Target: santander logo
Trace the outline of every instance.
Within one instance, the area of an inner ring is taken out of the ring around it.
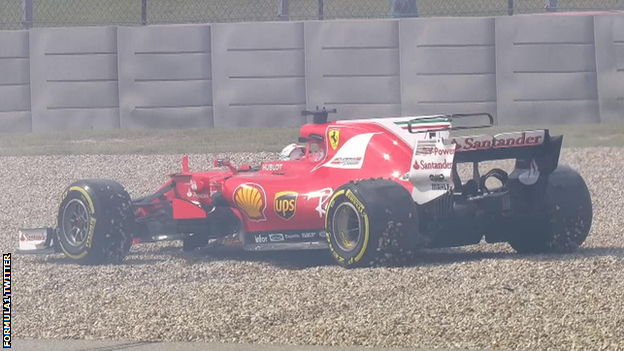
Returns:
[[[425,162],[427,161],[420,159],[422,160],[416,160],[413,166],[413,169],[417,170],[421,169],[426,170],[435,170],[452,169],[453,163],[446,160],[444,160],[441,162]]]
[[[486,135],[479,135],[454,138],[451,142],[455,144],[457,152],[497,148],[524,147],[536,146],[544,143],[545,134],[545,130],[539,130],[537,131],[515,132],[498,134],[493,137]]]

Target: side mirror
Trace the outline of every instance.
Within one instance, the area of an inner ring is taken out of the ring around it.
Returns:
[[[230,160],[228,159],[215,159],[213,165],[214,163],[214,167],[228,167],[233,173],[237,173],[237,170],[231,164]]]
[[[229,159],[215,159],[213,165],[214,163],[214,167],[225,167],[223,166],[229,167],[231,164]]]

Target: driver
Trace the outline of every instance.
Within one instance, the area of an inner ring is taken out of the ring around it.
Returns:
[[[293,160],[299,160],[305,156],[305,146],[298,144],[294,143],[285,147],[281,152],[279,158],[280,161]]]

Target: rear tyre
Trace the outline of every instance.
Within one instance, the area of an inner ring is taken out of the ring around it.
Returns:
[[[339,265],[347,268],[383,265],[395,265],[404,264],[418,244],[418,218],[414,201],[406,188],[394,181],[393,180],[365,180],[346,184],[337,189],[328,204],[325,227],[330,250]]]
[[[66,256],[83,264],[115,264],[122,263],[132,244],[132,238],[135,227],[134,215],[129,194],[121,184],[110,180],[90,179],[77,181],[69,186],[65,192],[59,208],[57,238],[60,247]]]
[[[590,192],[585,182],[579,173],[567,166],[561,165],[549,177],[545,198],[547,213],[547,218],[535,222],[519,221],[511,233],[509,243],[518,253],[525,254],[558,253],[566,253],[571,252],[581,246],[588,236],[592,224],[593,212]]]

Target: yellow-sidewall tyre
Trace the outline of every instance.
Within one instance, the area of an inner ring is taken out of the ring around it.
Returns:
[[[325,220],[325,231],[330,250],[337,263],[342,266],[348,268],[378,266],[394,266],[404,264],[411,257],[413,250],[419,247],[418,217],[415,203],[406,188],[394,181],[390,180],[377,179],[352,182],[339,187],[335,192],[329,202]]]
[[[87,179],[75,182],[68,187],[63,194],[57,217],[57,241],[60,247],[67,257],[82,264],[115,264],[122,263],[132,244],[132,237],[135,227],[134,214],[131,204],[130,196],[122,185],[112,180],[96,179]]]

